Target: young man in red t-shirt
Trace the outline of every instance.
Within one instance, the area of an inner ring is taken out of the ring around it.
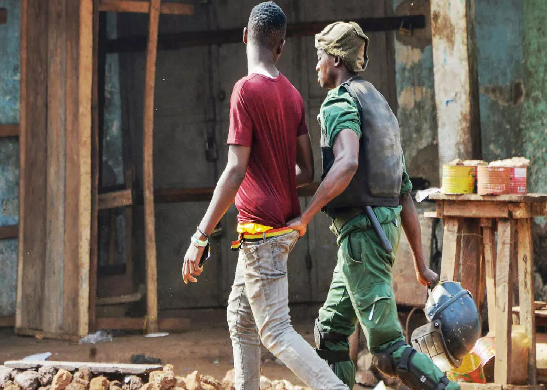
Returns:
[[[301,214],[296,188],[313,180],[313,159],[305,116],[303,99],[291,83],[275,68],[285,42],[286,18],[282,10],[273,2],[266,2],[253,7],[243,39],[247,46],[248,75],[236,83],[231,96],[228,163],[218,182],[208,209],[192,238],[184,259],[183,272],[184,281],[196,282],[203,269],[198,264],[208,242],[208,236],[234,201],[239,212],[237,230],[242,238],[235,278],[228,304],[228,322],[233,346],[236,389],[260,390],[260,341],[309,386],[315,389],[347,389],[308,343],[294,331],[290,321],[288,302],[287,258],[298,238],[298,232],[286,228],[286,222]]]

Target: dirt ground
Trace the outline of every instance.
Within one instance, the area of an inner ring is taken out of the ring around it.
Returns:
[[[114,334],[114,341],[97,344],[80,344],[64,341],[58,341],[16,336],[11,328],[0,329],[0,364],[9,360],[18,360],[33,354],[48,352],[54,354],[47,360],[70,361],[90,361],[114,363],[129,363],[132,355],[140,354],[161,359],[163,365],[168,363],[174,366],[175,374],[184,376],[196,370],[203,374],[212,375],[221,381],[226,372],[233,368],[232,348],[227,327],[217,322],[216,326],[212,327],[206,323],[197,323],[192,320],[192,329],[184,333],[172,333],[165,337],[155,338],[148,338],[138,334]],[[262,352],[263,375],[271,379],[285,379],[296,385],[305,386],[300,380],[268,351],[264,347]],[[311,344],[313,344],[313,320],[294,324],[295,329]],[[94,357],[93,347],[97,349]]]

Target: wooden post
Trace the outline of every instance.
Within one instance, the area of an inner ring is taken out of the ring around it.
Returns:
[[[461,232],[462,226],[460,219],[456,218],[445,218],[443,222],[444,224],[443,244],[442,257],[441,272],[440,279],[443,280],[454,281],[458,276],[458,272],[461,250]]]
[[[481,249],[480,230],[480,221],[477,219],[463,219],[462,224],[461,251],[461,263],[466,265],[461,267],[461,279],[462,287],[470,291],[479,308],[482,304],[479,292],[480,277],[480,257]]]
[[[64,248],[66,181],[66,75],[66,43],[67,39],[66,20],[66,14],[67,0],[50,0],[48,8],[48,68],[47,89],[48,93],[47,106],[47,189],[46,259],[45,266],[45,298],[42,303],[43,317],[43,331],[49,333],[61,333],[64,316],[63,291],[58,285],[63,282],[64,266]]]
[[[500,384],[509,384],[511,372],[511,350],[512,310],[513,278],[511,262],[513,247],[513,221],[509,219],[498,219],[498,235],[496,267],[496,330],[495,337],[496,343],[495,366],[495,383]]]
[[[20,89],[20,126],[19,149],[20,156],[19,179],[19,219],[18,236],[23,237],[24,220],[23,215],[26,188],[24,178],[26,175],[25,164],[26,138],[25,133],[27,121],[27,112],[26,108],[27,100],[27,42],[28,0],[22,0],[21,5],[21,22],[20,45],[20,68],[21,72]],[[24,318],[22,309],[23,295],[23,287],[22,278],[24,274],[23,259],[23,240],[22,237],[19,241],[18,257],[16,297],[15,324],[15,328],[22,328]]]
[[[80,18],[80,1],[67,1],[66,6],[66,75],[64,79],[66,95],[66,127],[65,131],[66,149],[65,210],[63,278],[61,280],[62,286],[64,318],[62,332],[68,334],[75,335],[79,334],[79,314],[80,278],[70,277],[74,275],[79,275],[80,270],[79,263],[80,210],[80,157],[81,153],[79,119],[80,112],[79,89],[79,65],[80,61],[79,42]]]
[[[439,151],[441,165],[456,158],[468,159],[473,158],[479,158],[481,154],[480,144],[478,100],[478,79],[476,67],[476,43],[474,31],[474,0],[451,1],[439,0],[431,0],[432,42],[433,53],[435,96],[437,112]]]
[[[93,0],[93,15],[92,36],[93,40],[92,65],[92,88],[91,111],[91,191],[91,215],[90,238],[90,255],[89,278],[89,331],[93,333],[96,329],[96,310],[97,288],[98,248],[98,212],[99,208],[98,204],[99,170],[100,159],[99,154],[99,93],[98,82],[99,50],[99,0]]]
[[[156,236],[155,231],[154,185],[153,176],[153,141],[154,119],[154,99],[156,63],[159,17],[160,12],[161,0],[150,0],[149,23],[149,31],[147,49],[144,103],[143,148],[143,184],[145,235],[146,275],[147,299],[147,331],[156,333],[158,321],[157,292]]]
[[[526,219],[519,219],[517,223],[518,237],[518,260],[519,290],[520,324],[524,325],[527,336],[530,342],[530,346],[528,356],[528,385],[537,385],[536,350],[535,309],[534,306],[534,280],[531,222],[527,217]]]
[[[48,25],[47,20],[48,2],[44,1],[39,2],[23,0],[21,11],[21,97],[19,185],[20,189],[19,204],[19,234],[16,321],[16,331],[25,328],[40,329],[42,325],[42,301],[44,297],[44,273],[46,253],[46,216],[47,136],[47,110],[46,106],[47,96],[48,64],[47,59]]]
[[[488,315],[489,331],[491,334],[495,334],[496,314],[496,300],[495,277],[496,258],[495,245],[496,245],[494,232],[492,226],[492,222],[491,218],[486,220],[482,220],[484,251],[485,272],[486,280],[486,292],[488,304]]]
[[[92,183],[91,153],[92,137],[92,93],[93,71],[93,0],[80,0],[80,30],[79,53],[80,57],[79,70],[79,131],[80,141],[79,145],[80,151],[80,182],[79,205],[80,230],[79,241],[80,292],[79,305],[79,335],[84,335],[88,333],[89,327],[90,253],[92,195],[91,191]]]

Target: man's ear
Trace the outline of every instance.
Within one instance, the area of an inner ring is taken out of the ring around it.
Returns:
[[[334,66],[337,67],[342,66],[343,64],[343,62],[340,56],[335,56],[334,59]]]
[[[247,44],[248,40],[248,31],[247,27],[244,27],[243,32],[243,43],[246,44]]]
[[[282,39],[279,44],[277,50],[277,55],[280,55],[283,49],[286,42],[286,40],[284,39]]]

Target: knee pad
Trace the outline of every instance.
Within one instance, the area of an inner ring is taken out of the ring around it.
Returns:
[[[444,390],[449,383],[447,377],[443,375],[439,380],[432,378],[428,375],[412,361],[417,351],[407,345],[397,365],[394,361],[393,353],[402,346],[405,345],[404,341],[400,341],[385,351],[373,355],[372,364],[380,371],[384,374],[391,377],[399,377],[400,381],[412,390]]]
[[[332,333],[323,332],[320,324],[319,323],[319,319],[316,319],[314,329],[314,336],[316,347],[316,351],[320,357],[328,362],[328,364],[332,366],[335,362],[347,361],[351,360],[349,354],[349,350],[343,351],[337,351],[329,350],[325,345],[325,341],[337,342],[348,341],[347,337],[341,334],[330,332]]]

